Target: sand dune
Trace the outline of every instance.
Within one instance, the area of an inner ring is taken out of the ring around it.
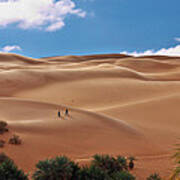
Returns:
[[[23,140],[23,144],[19,146],[6,145],[1,151],[5,151],[9,156],[13,158],[18,165],[26,171],[32,171],[38,160],[58,155],[64,154],[81,163],[87,163],[95,153],[107,153],[115,155],[121,154],[126,156],[131,155],[137,156],[138,159],[137,166],[134,172],[139,179],[143,179],[152,172],[157,171],[163,176],[167,176],[172,165],[170,157],[172,152],[173,145],[177,142],[180,135],[179,127],[180,125],[178,113],[180,102],[180,58],[176,57],[155,56],[141,57],[133,57],[119,54],[79,56],[72,56],[52,57],[36,59],[28,58],[13,54],[0,54],[0,119],[8,122],[11,131],[0,138],[7,140],[13,133],[18,134]],[[60,119],[57,118],[57,109],[64,110],[67,106],[70,110],[70,116],[64,116]]]

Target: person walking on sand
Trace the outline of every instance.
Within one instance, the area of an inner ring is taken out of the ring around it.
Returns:
[[[65,115],[69,115],[69,111],[66,107],[65,114]]]
[[[58,117],[60,118],[61,117],[61,113],[59,109],[58,111]]]

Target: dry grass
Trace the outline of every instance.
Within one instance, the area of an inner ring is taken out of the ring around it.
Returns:
[[[13,135],[9,140],[9,144],[18,145],[22,144],[22,141],[19,136],[15,135]]]

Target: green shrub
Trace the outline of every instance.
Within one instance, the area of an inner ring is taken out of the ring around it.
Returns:
[[[112,180],[136,180],[134,179],[136,178],[127,171],[123,171],[115,173],[112,175]]]
[[[33,179],[36,180],[76,180],[79,174],[79,166],[72,161],[70,161],[67,157],[63,156],[61,157],[57,157],[54,159],[48,159],[44,161],[39,161],[39,162],[36,166],[37,169],[33,175]]]
[[[15,135],[13,135],[9,140],[9,144],[18,145],[19,145],[23,142],[22,141],[19,136]]]
[[[100,168],[96,166],[92,165],[89,167],[85,167],[81,168],[79,175],[79,176],[78,180],[110,180],[110,178],[106,172],[105,172]]]
[[[98,167],[94,165],[89,166],[91,167],[85,167],[81,168],[80,175],[78,180],[135,180],[135,177],[132,175],[127,171],[122,171],[116,172],[110,175],[107,174],[107,172]]]
[[[149,180],[161,180],[161,176],[160,178],[159,174],[155,173],[151,175],[146,179]]]
[[[36,166],[37,169],[33,175],[33,180],[135,180],[135,179],[128,171],[126,159],[123,157],[119,156],[116,158],[106,155],[95,155],[94,158],[89,167],[87,166],[81,168],[75,163],[64,156],[60,157],[56,157],[55,159],[48,159],[44,161],[39,161],[39,162]]]
[[[128,170],[128,167],[126,158],[122,156],[117,156],[116,160],[121,166],[123,170]]]
[[[95,155],[93,158],[95,159],[92,161],[92,165],[93,165],[100,168],[110,176],[114,173],[124,171],[122,170],[127,170],[127,163],[125,158],[120,156],[119,156],[116,158],[113,157],[108,155]]]
[[[4,162],[0,164],[0,179],[3,180],[28,180],[28,176],[25,174],[24,173],[22,170],[19,170],[12,160],[5,160]]]

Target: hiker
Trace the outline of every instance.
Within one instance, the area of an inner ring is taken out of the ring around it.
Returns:
[[[131,161],[129,163],[129,168],[131,171],[134,167],[134,163],[135,162]]]
[[[129,159],[129,165],[128,165],[130,170],[133,170],[134,168],[134,162],[136,159],[132,156],[131,156],[127,159]]]
[[[67,108],[65,111],[65,115],[69,115],[69,112]]]
[[[61,115],[60,111],[58,111],[58,112],[58,116],[60,119]]]

